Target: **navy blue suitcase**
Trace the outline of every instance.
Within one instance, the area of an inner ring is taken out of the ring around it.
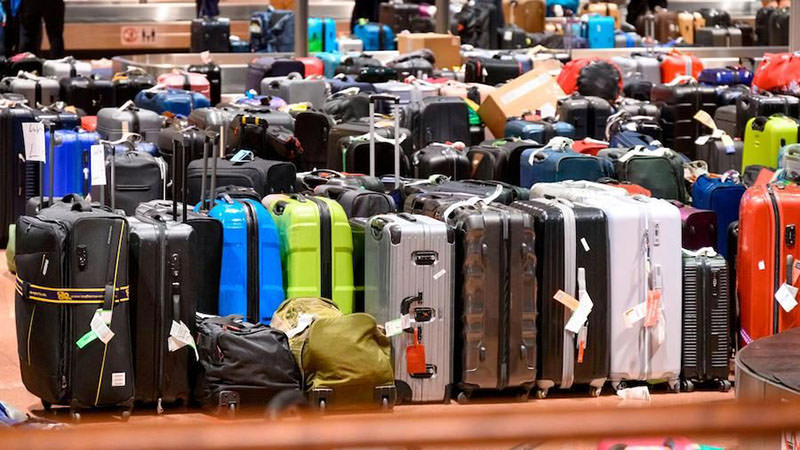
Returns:
[[[566,122],[549,120],[531,121],[520,118],[518,119],[511,119],[506,123],[505,132],[505,137],[516,137],[527,140],[532,140],[542,144],[546,144],[553,138],[558,136],[573,139],[575,136],[575,127],[571,124]]]
[[[646,134],[634,131],[624,130],[618,133],[612,134],[609,140],[609,148],[624,148],[626,149],[638,146],[648,146],[655,145],[660,146],[657,140]]]
[[[578,180],[595,181],[601,178],[612,176],[610,163],[600,158],[575,152],[570,149],[542,148],[525,150],[520,157],[520,186],[529,188],[537,183],[562,181],[567,180]]]

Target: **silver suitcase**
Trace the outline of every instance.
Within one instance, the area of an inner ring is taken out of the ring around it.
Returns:
[[[162,117],[155,112],[128,105],[124,105],[120,108],[104,108],[99,111],[97,117],[97,131],[102,138],[114,141],[121,138],[125,132],[140,134],[145,141],[157,144],[163,121]]]
[[[10,77],[2,79],[3,90],[24,96],[30,106],[35,108],[37,104],[48,106],[59,101],[60,89],[59,81],[51,78],[42,77],[29,73],[21,72],[15,77]]]
[[[72,57],[67,57],[62,59],[52,60],[48,60],[43,63],[43,75],[47,77],[52,77],[58,80],[65,78],[71,78],[79,76],[90,77],[92,74],[92,68],[91,63],[77,60]]]
[[[361,53],[363,50],[363,42],[359,39],[351,37],[347,38],[340,38],[337,40],[339,53],[343,54],[352,53]]]
[[[619,56],[611,58],[611,61],[619,67],[623,76],[623,81],[626,85],[633,81],[642,80],[651,82],[658,85],[661,81],[661,76],[660,63],[656,58],[642,55],[634,55],[630,57],[625,57]]]
[[[279,97],[291,104],[295,103],[310,102],[314,108],[322,108],[328,95],[327,92],[327,85],[323,79],[305,79],[300,75],[296,73],[292,73],[285,77],[269,77],[265,78],[261,81],[260,88],[261,94],[275,97]]]
[[[395,373],[399,401],[428,402],[441,402],[449,399],[449,388],[452,383],[454,278],[454,235],[445,223],[426,216],[403,213],[375,216],[368,220],[365,232],[365,310],[381,323],[408,317],[401,333],[392,337]],[[425,371],[411,374],[406,363],[406,349],[417,342],[425,346]]]

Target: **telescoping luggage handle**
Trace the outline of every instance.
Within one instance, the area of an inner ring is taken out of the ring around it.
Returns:
[[[379,101],[384,101],[391,102],[392,106],[392,113],[394,117],[394,179],[395,189],[399,188],[400,182],[400,144],[401,140],[400,131],[400,109],[399,104],[400,100],[398,96],[386,94],[373,94],[369,96],[369,131],[370,153],[370,177],[376,177],[375,160],[375,143],[376,139],[375,128],[375,104]]]

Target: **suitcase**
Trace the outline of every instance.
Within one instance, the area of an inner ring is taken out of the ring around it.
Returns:
[[[678,15],[675,11],[661,10],[654,13],[654,36],[655,40],[661,43],[666,43],[680,37],[681,35],[678,20]],[[637,19],[637,31],[644,36],[646,36],[644,25],[640,27]],[[641,19],[647,16],[640,16]]]
[[[396,207],[392,197],[382,192],[376,192],[358,187],[348,186],[333,184],[324,184],[314,188],[313,194],[319,196],[323,196],[334,200],[340,204],[349,219],[360,218],[367,218],[381,214],[396,212]],[[356,247],[354,243],[354,253]],[[362,282],[359,286],[364,286]]]
[[[742,157],[742,172],[747,166],[758,165],[776,168],[778,163],[778,156],[780,149],[787,145],[798,143],[798,120],[781,115],[774,115],[770,117],[759,116],[751,119],[747,122],[744,133],[744,145]]]
[[[395,50],[395,35],[391,28],[385,25],[378,23],[366,23],[362,24],[357,24],[353,29],[353,36],[362,41],[364,51],[374,51]]]
[[[711,210],[706,210],[684,204],[674,200],[670,202],[679,209],[681,218],[682,228],[682,243],[681,248],[685,250],[696,251],[706,248],[710,248],[715,249],[717,244],[717,222],[716,213]]]
[[[388,68],[395,69],[397,80],[403,80],[411,76],[422,79],[427,78],[432,78],[435,68],[435,55],[429,50],[423,49],[401,55],[393,59],[386,64]]]
[[[228,156],[223,158],[214,158],[211,163],[216,167],[216,186],[225,186],[229,185],[250,188],[254,190],[260,197],[275,193],[289,193],[294,192],[296,169],[292,163],[288,162],[265,160],[251,154],[245,155],[241,158]],[[187,196],[189,204],[195,204],[201,200],[200,196],[202,189],[204,165],[203,160],[194,160],[188,164],[187,175]]]
[[[661,64],[661,83],[670,83],[677,78],[683,76],[689,76],[697,80],[700,73],[704,68],[703,62],[697,57],[676,52],[660,56]]]
[[[308,18],[308,52],[333,52],[337,51],[336,38],[336,25],[333,19],[329,18]]]
[[[779,299],[789,307],[794,297],[790,294],[783,296],[780,290],[787,291],[785,284],[792,286],[797,258],[795,224],[798,220],[797,214],[800,189],[795,185],[776,184],[772,185],[755,185],[747,190],[741,200],[739,226],[737,265],[736,272],[741,325],[740,331],[741,342],[745,345],[756,339],[775,334],[800,325],[800,308],[791,308],[788,313],[779,303]]]
[[[338,51],[342,54],[360,53],[364,51],[363,44],[361,40],[351,36],[349,37],[341,37],[341,36],[337,38]]]
[[[743,142],[740,140],[734,140],[729,137],[724,138],[720,136],[712,135],[700,136],[695,142],[695,159],[707,162],[708,169],[711,173],[722,174],[730,170],[739,171],[742,165]]]
[[[412,118],[409,128],[414,131],[415,148],[421,149],[431,143],[444,142],[469,142],[469,113],[467,105],[463,99],[456,97],[441,97],[435,96],[422,98],[421,101],[412,103],[409,112]]]
[[[167,90],[153,89],[139,92],[134,99],[134,102],[137,107],[150,110],[158,114],[169,113],[173,115],[188,116],[192,110],[206,107],[210,107],[210,102],[207,96],[199,93],[185,90],[175,89],[165,89]]]
[[[609,265],[610,368],[608,377],[614,390],[625,388],[631,380],[658,382],[668,381],[670,390],[676,392],[680,389],[682,300],[680,247],[675,244],[681,240],[679,210],[665,201],[640,196],[630,197],[621,189],[585,182],[563,182],[551,184],[539,184],[531,191],[532,198],[553,197],[561,198],[601,209],[606,215],[608,234],[608,255],[614,255],[614,264]],[[629,309],[646,303],[649,291],[660,291],[662,309],[654,326],[645,327],[645,320],[631,321]],[[641,245],[631,245],[631,236],[640,236]]]
[[[90,77],[84,77],[72,77],[62,78],[59,83],[60,87],[60,99],[67,104],[82,110],[88,115],[92,116],[97,114],[99,110],[103,108],[116,106],[113,87],[111,81]]]
[[[406,316],[412,317],[414,323],[392,338],[396,384],[399,402],[449,402],[453,377],[452,368],[454,355],[452,331],[455,323],[454,304],[455,236],[446,224],[426,216],[403,213],[373,216],[364,227],[370,231],[364,233],[364,261],[365,311],[382,323]],[[413,345],[424,345],[427,349],[424,360],[408,360],[406,349]]]
[[[686,44],[695,45],[695,33],[697,29],[705,26],[706,24],[705,18],[700,13],[680,12],[678,15],[678,23],[681,37]]]
[[[141,136],[143,140],[147,142],[156,143],[162,127],[162,118],[155,112],[145,109],[141,109],[129,103],[125,107],[115,108],[104,108],[97,112],[97,131],[104,140],[115,141],[121,139],[125,133],[135,133]]]
[[[756,40],[755,33],[755,29],[752,23],[742,22],[734,22],[732,27],[739,29],[742,35],[742,46],[749,47],[755,45]]]
[[[528,33],[536,33],[543,32],[545,28],[546,4],[545,0],[503,0],[502,6],[503,14],[508,20],[508,22],[518,26]]]
[[[728,229],[732,223],[738,221],[741,199],[746,189],[744,185],[727,177],[718,178],[702,174],[695,182],[692,189],[692,205],[697,208],[714,211],[717,217],[717,235],[715,249],[726,258],[730,256],[729,250],[730,246]]]
[[[593,396],[599,396],[609,371],[609,303],[609,260],[605,214],[600,209],[554,200],[537,200],[516,202],[511,206],[528,214],[533,220],[536,238],[537,279],[541,282],[537,290],[538,338],[540,344],[538,348],[537,398],[545,398],[550,388],[568,389],[577,384],[591,385]],[[587,294],[593,306],[583,321],[571,319],[572,311],[552,299],[560,290],[576,299],[583,299]],[[570,331],[564,328],[570,321],[579,323],[570,324]]]
[[[308,102],[315,108],[319,108],[323,107],[327,97],[327,89],[326,82],[321,79],[305,79],[298,73],[293,73],[285,77],[268,77],[261,80],[260,87],[260,94],[265,95],[280,97],[290,104]]]
[[[545,144],[555,137],[564,137],[572,139],[575,137],[575,128],[572,124],[565,122],[545,119],[534,121],[530,121],[524,118],[517,119],[509,119],[506,123],[504,134],[506,138],[517,138],[535,141],[542,144]]]
[[[366,67],[362,67],[356,76],[354,81],[373,84],[396,81],[398,77],[398,71],[393,68],[381,66],[368,66]]]
[[[623,93],[625,97],[635,100],[649,102],[651,97],[651,93],[654,83],[643,80],[634,80],[625,83]]]
[[[69,405],[73,419],[80,419],[80,410],[105,407],[124,408],[123,419],[128,417],[133,406],[134,386],[133,355],[130,326],[131,306],[129,299],[128,264],[128,223],[124,217],[92,206],[82,198],[74,197],[70,203],[58,202],[34,216],[21,216],[16,225],[16,252],[17,272],[15,310],[18,351],[22,380],[27,390],[41,399],[46,410],[55,405]],[[103,341],[93,329],[97,329],[108,340]]]
[[[5,78],[0,81],[0,88],[4,92],[19,94],[23,95],[29,104],[33,107],[39,104],[46,106],[52,105],[60,100],[59,96],[60,92],[59,82],[55,79],[42,77],[26,72],[22,72],[13,77]]]
[[[438,216],[448,213],[444,219],[454,232],[456,245],[455,286],[459,287],[455,293],[455,319],[454,382],[460,391],[457,397],[459,402],[467,402],[474,391],[482,389],[514,390],[525,399],[533,387],[537,368],[536,317],[536,264],[533,222],[528,215],[515,209],[500,205],[465,205],[452,207],[453,199],[443,201],[432,199],[421,203],[432,203],[427,205],[420,205],[427,215]]]
[[[701,109],[713,117],[717,108],[715,88],[708,86],[700,86],[692,84],[674,86],[660,85],[654,87],[651,96],[652,102],[661,109],[660,124],[663,131],[663,140],[664,146],[688,155],[690,159],[695,159],[694,154],[695,148],[694,141],[700,136],[707,134],[706,127],[694,119],[695,114]]]
[[[565,180],[581,180],[594,181],[610,175],[610,164],[606,161],[593,156],[573,152],[571,148],[545,146],[544,148],[528,149],[521,154],[520,167],[520,186],[525,187],[530,187],[537,183],[544,182],[553,182]]]
[[[323,167],[328,167],[327,160],[327,151],[329,144],[329,134],[334,125],[332,117],[320,111],[310,109],[299,113],[295,117],[295,136],[303,148],[303,152],[295,161],[297,168],[301,172]]]
[[[471,179],[493,181],[505,181],[513,185],[519,185],[520,161],[521,153],[528,149],[542,147],[539,143],[534,141],[511,138],[483,142],[479,145],[470,147],[466,154],[471,162]]]
[[[212,106],[218,105],[222,100],[222,74],[220,66],[209,60],[203,64],[198,64],[187,66],[187,72],[198,74],[205,76],[209,84],[209,99]]]
[[[310,77],[314,76],[319,77],[324,77],[325,68],[323,63],[320,59],[310,56],[307,57],[298,57],[297,59],[301,61],[304,65],[304,70],[303,75],[306,77]]]
[[[731,24],[731,19],[730,14],[726,11],[720,9],[710,8],[702,8],[698,11],[706,21],[706,26],[711,27],[729,27]]]
[[[739,85],[727,86],[717,86],[717,103],[719,107],[725,106],[736,105],[739,97],[750,93],[750,87],[743,84],[737,84]]]
[[[585,24],[585,36],[589,44],[589,48],[596,49],[602,49],[615,48],[615,40],[614,36],[615,24],[615,20],[611,17],[594,15],[589,17]]]
[[[17,55],[12,56],[9,60],[10,64],[10,69],[7,71],[9,76],[14,76],[20,72],[20,71],[25,72],[39,74],[43,74],[43,65],[45,60],[29,52],[25,52]]]
[[[578,95],[559,100],[557,108],[559,120],[570,123],[575,126],[575,139],[579,140],[589,137],[601,140],[605,138],[605,130],[607,119],[612,113],[612,106],[605,100],[598,97],[586,97]]]
[[[627,88],[633,81],[647,81],[656,85],[661,82],[660,62],[655,58],[645,55],[634,54],[629,57],[618,56],[612,57],[610,61],[618,66],[622,74],[624,84]]]
[[[157,79],[158,84],[164,86],[169,89],[181,90],[199,93],[206,97],[210,101],[211,96],[210,91],[210,83],[205,74],[193,72],[175,70],[161,75]]]
[[[779,8],[769,18],[769,31],[768,46],[785,46],[789,44],[790,26],[790,8]]]
[[[478,1],[473,4],[463,5],[460,11],[456,13],[451,21],[450,30],[451,33],[459,36],[462,44],[472,45],[473,47],[485,49],[494,49],[499,48],[499,36],[497,31],[504,26],[502,12],[495,4],[488,1]]]
[[[344,56],[340,59],[340,64],[336,67],[335,72],[338,76],[340,74],[347,75],[358,75],[362,68],[372,66],[379,67],[383,65],[379,60],[366,53],[360,53],[356,54]]]
[[[54,78],[57,80],[64,78],[72,78],[80,76],[87,77],[91,77],[92,73],[92,67],[89,62],[79,61],[70,56],[62,59],[44,61],[41,73],[42,77]]]
[[[761,46],[770,46],[770,18],[778,10],[774,7],[763,7],[757,10],[755,21],[756,45]]]
[[[610,148],[630,149],[636,147],[646,147],[650,148],[656,146],[661,146],[660,142],[651,136],[637,131],[622,130],[624,131],[616,132],[610,135],[609,144]]]
[[[529,195],[529,190],[524,188],[497,181],[469,180],[449,181],[438,182],[426,182],[408,183],[403,185],[399,204],[404,204],[407,198],[415,194],[425,193],[448,194],[460,194],[461,196],[476,197],[481,197],[501,204],[508,205],[517,200],[527,200]],[[416,213],[418,211],[406,211]]]
[[[695,33],[695,44],[699,46],[708,47],[742,47],[742,31],[734,27],[703,27],[697,29]]]
[[[307,197],[301,194],[269,195],[262,201],[272,215],[278,228],[281,242],[281,253],[285,276],[284,284],[287,298],[304,297],[321,297],[333,300],[343,313],[350,314],[353,310],[352,235],[347,217],[341,206],[335,201],[322,197]]]
[[[616,31],[614,36],[615,42],[615,48],[635,48],[642,47],[642,37],[634,32],[626,32]]]
[[[333,78],[336,74],[336,69],[339,65],[344,57],[341,53],[317,52],[312,54],[313,57],[319,59],[323,66],[323,76],[328,79]]]
[[[192,19],[190,30],[190,53],[198,53],[206,51],[217,53],[226,53],[230,52],[230,43],[231,23],[229,18],[223,17],[215,17],[203,16]]]
[[[305,68],[303,63],[297,60],[286,58],[277,58],[266,56],[268,57],[256,57],[248,63],[245,90],[259,90],[261,81],[264,77],[271,77],[286,76],[293,72],[300,73],[304,73]]]
[[[653,197],[668,200],[677,200],[688,204],[689,199],[684,179],[684,173],[683,160],[680,155],[667,148],[634,148],[629,150],[613,149],[604,150],[599,153],[600,157],[609,159],[613,162],[617,180],[639,185],[651,191]]]
[[[54,143],[53,152],[49,154],[47,160],[41,168],[43,174],[48,175],[43,178],[43,188],[50,198],[57,198],[74,193],[85,197],[90,191],[90,147],[98,142],[99,136],[95,133],[81,133],[71,130],[52,130],[54,134]],[[50,149],[51,137],[50,133],[45,132],[45,148]],[[51,180],[49,176],[52,167],[53,176]]]
[[[469,158],[466,155],[463,146],[452,144],[430,143],[413,154],[411,158],[411,162],[414,178],[424,179],[434,175],[444,175],[453,180],[457,180],[470,178],[471,167]]]
[[[157,81],[154,77],[143,70],[143,69],[132,67],[123,72],[115,73],[112,79],[112,84],[114,91],[114,99],[115,105],[121,106],[129,101],[133,101],[136,95],[139,91],[152,88],[156,85]]]
[[[499,57],[472,57],[467,59],[464,64],[464,82],[471,83],[479,83],[493,86],[510,80],[516,78],[524,73],[521,63],[513,59],[503,59]]]
[[[736,120],[738,133],[736,137],[743,138],[748,121],[753,118],[760,116],[769,117],[775,114],[783,114],[795,118],[800,118],[800,100],[796,97],[785,95],[763,95],[750,93],[737,99],[736,108]]]
[[[737,123],[737,106],[735,105],[719,106],[714,115],[714,120],[719,129],[723,130],[729,136],[740,139],[743,137],[738,128]]]
[[[647,141],[644,145],[649,145],[651,141],[663,139],[663,131],[659,125],[660,111],[655,105],[646,104],[644,105],[619,105],[620,111],[609,118],[606,127],[606,137],[609,141],[621,133],[640,135],[645,135]],[[611,144],[610,147],[620,147],[624,148],[636,146],[634,145],[617,145]]]
[[[704,69],[698,76],[698,82],[704,84],[716,86],[745,85],[749,86],[752,84],[753,72],[744,68],[734,68],[718,68]]]
[[[427,15],[428,11],[427,5],[412,3],[388,2],[379,4],[378,19],[379,23],[389,26],[396,35],[406,30],[412,33],[429,33],[434,32],[434,24],[432,18]]]
[[[110,206],[112,210],[123,210],[127,216],[133,216],[137,206],[141,203],[165,198],[168,180],[166,164],[162,158],[154,156],[149,153],[138,151],[132,142],[128,141],[124,152],[113,151],[108,144],[104,144],[106,157],[105,166],[109,189],[101,188],[101,203]]]

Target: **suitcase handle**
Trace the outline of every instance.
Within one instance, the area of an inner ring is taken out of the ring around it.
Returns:
[[[82,198],[78,197],[79,200],[72,202],[71,211],[86,212],[91,212],[92,208],[91,203]]]

